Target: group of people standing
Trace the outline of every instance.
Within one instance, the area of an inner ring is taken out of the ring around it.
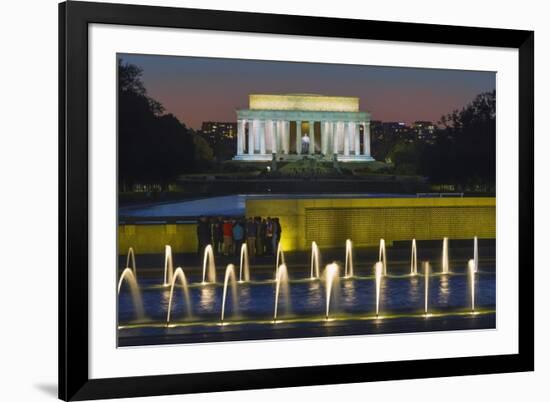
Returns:
[[[209,244],[211,244],[216,254],[230,256],[239,254],[243,243],[247,243],[248,253],[250,258],[262,255],[274,255],[277,251],[278,245],[280,241],[282,233],[282,229],[278,218],[266,217],[268,218],[256,217],[243,218],[239,219],[215,217],[201,217],[197,225],[198,251],[200,256],[203,252],[205,247]]]

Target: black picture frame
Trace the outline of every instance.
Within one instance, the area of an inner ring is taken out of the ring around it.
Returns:
[[[534,72],[534,32],[528,31],[314,17],[189,9],[149,6],[94,3],[72,1],[59,5],[59,396],[64,400],[81,400],[282,387],[420,378],[527,371],[534,370]],[[88,228],[88,25],[93,23],[153,27],[185,28],[222,31],[313,36],[514,48],[519,50],[519,234],[519,284],[519,341],[517,354],[321,366],[98,379],[89,379],[88,285],[89,253]]]

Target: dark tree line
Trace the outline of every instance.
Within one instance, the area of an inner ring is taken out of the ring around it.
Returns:
[[[442,117],[440,122],[441,126],[432,144],[419,141],[399,141],[394,145],[390,154],[397,170],[407,171],[427,176],[432,184],[454,184],[466,188],[477,186],[488,188],[494,188],[496,173],[496,91],[478,94],[474,100],[461,110],[456,110],[449,114]]]
[[[193,171],[200,164],[202,158],[208,158],[208,150],[204,150],[204,146],[191,130],[182,123],[172,114],[165,114],[163,106],[148,95],[141,78],[143,70],[137,66],[125,63],[119,59],[118,64],[118,125],[119,183],[121,191],[128,191],[134,183],[147,184],[159,184],[163,186],[173,181],[179,174]]]

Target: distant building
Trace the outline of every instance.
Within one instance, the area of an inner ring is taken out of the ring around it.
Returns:
[[[413,135],[410,126],[403,122],[392,122],[372,121],[371,124],[372,129],[371,130],[373,137],[373,142],[384,142],[388,144],[392,144],[399,140],[404,140],[409,142],[413,142]]]
[[[198,130],[198,134],[205,140],[211,148],[214,154],[214,157],[218,160],[223,160],[230,159],[233,155],[233,151],[236,145],[237,133],[237,124],[234,122],[220,122],[206,121],[208,122],[203,122],[200,130]]]
[[[406,123],[402,122],[383,122],[382,125],[383,131],[385,136],[394,137],[403,137],[407,135],[410,131],[410,127]]]
[[[215,122],[209,121],[207,122],[203,122],[200,131],[201,135],[211,144],[217,143],[220,139],[232,139],[236,138],[237,132],[237,123],[233,122]]]
[[[416,138],[421,141],[432,143],[435,139],[436,132],[437,128],[435,124],[429,121],[416,121],[412,124],[411,128],[414,133]]]
[[[243,161],[270,161],[274,155],[277,159],[292,160],[302,159],[306,155],[328,160],[336,159],[343,162],[373,161],[370,151],[370,113],[359,110],[359,98],[343,96],[326,96],[315,94],[250,94],[249,99],[249,108],[237,110],[238,134],[236,154],[233,159]]]

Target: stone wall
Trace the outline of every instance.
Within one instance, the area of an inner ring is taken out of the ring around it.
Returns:
[[[451,239],[486,238],[496,238],[496,205],[495,198],[380,198],[358,199],[283,199],[247,200],[246,205],[246,216],[279,217],[283,229],[282,246],[285,251],[308,250],[314,239],[320,247],[341,247],[347,238],[351,238],[356,246],[376,246],[380,238],[384,238],[387,243],[415,238],[419,240],[437,240],[447,236]],[[148,253],[163,253],[165,245],[170,244],[174,252],[195,252],[197,248],[196,223],[179,223],[177,224],[127,224],[119,226],[119,254],[125,254],[131,245],[137,254]]]
[[[163,253],[165,245],[171,245],[173,252],[196,252],[198,245],[195,223],[179,223],[177,224],[129,224],[119,225],[118,242],[118,253],[122,255],[126,254],[129,247],[133,247],[136,254]]]
[[[246,216],[279,216],[283,231],[282,242],[284,251],[309,249],[312,241],[316,241],[320,247],[341,247],[347,238],[353,239],[355,246],[376,246],[382,237],[388,243],[399,240],[437,240],[447,236],[451,239],[486,238],[496,238],[496,209],[495,198],[371,198],[369,199],[313,199],[279,200],[248,200],[246,206]]]

